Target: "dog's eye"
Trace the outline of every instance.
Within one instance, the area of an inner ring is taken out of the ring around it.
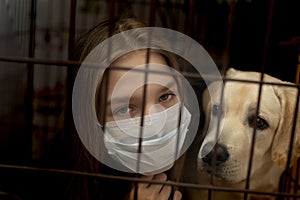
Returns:
[[[217,105],[213,105],[213,110],[212,111],[214,116],[221,116],[222,115],[223,111],[221,107],[222,106]]]
[[[262,130],[266,129],[270,126],[269,125],[266,120],[265,121],[262,117],[258,116],[257,115],[256,121],[256,125],[257,129]],[[251,127],[254,127],[254,122],[255,118],[254,116],[249,119],[249,123]]]
[[[261,130],[263,130],[269,127],[269,124],[266,122],[267,121],[262,118],[258,116],[257,119],[257,128]]]

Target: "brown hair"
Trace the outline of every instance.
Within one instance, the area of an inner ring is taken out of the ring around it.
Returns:
[[[146,23],[143,22],[134,18],[123,18],[119,19],[115,18],[113,19],[105,20],[101,22],[83,34],[81,35],[76,44],[75,50],[73,55],[75,60],[82,62],[91,51],[93,49],[100,43],[102,42],[113,35],[120,33],[120,32],[130,30],[136,28],[146,27]]]

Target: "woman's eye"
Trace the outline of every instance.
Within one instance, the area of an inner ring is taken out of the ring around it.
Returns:
[[[169,94],[164,94],[160,96],[159,100],[160,102],[167,101],[174,97],[176,95],[172,93],[167,93]]]
[[[118,108],[114,110],[113,115],[118,116],[123,116],[128,114],[132,114],[130,113],[134,112],[134,108],[132,106],[126,105],[128,106],[123,106]]]

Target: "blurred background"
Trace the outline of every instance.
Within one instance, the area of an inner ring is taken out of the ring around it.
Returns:
[[[223,70],[229,67],[244,70],[261,71],[263,66],[265,72],[284,80],[292,82],[299,82],[300,42],[300,1],[272,0],[263,1],[259,0],[122,0],[0,0],[0,165],[0,193],[4,198],[35,199],[62,199],[69,178],[68,174],[39,171],[38,169],[70,169],[70,152],[68,138],[68,126],[72,120],[68,114],[70,107],[66,103],[72,91],[72,86],[68,77],[76,67],[69,63],[75,42],[79,35],[101,21],[110,17],[121,15],[125,12],[130,13],[154,26],[169,28],[179,31],[191,37],[200,43],[209,53],[219,68]],[[35,169],[23,169],[22,166],[29,166]]]

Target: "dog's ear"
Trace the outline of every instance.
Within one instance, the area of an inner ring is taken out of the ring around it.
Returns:
[[[296,88],[280,86],[274,86],[274,90],[277,97],[278,97],[281,104],[281,114],[280,121],[278,126],[274,137],[272,146],[271,151],[272,160],[278,165],[283,168],[285,168],[287,163],[291,137],[293,130],[294,119],[295,121],[295,130],[293,140],[293,144],[290,163],[290,166],[292,166],[300,155],[300,114],[298,108],[298,115],[296,120],[294,115],[296,114],[295,110],[297,99],[297,90]],[[287,82],[282,82],[285,83]]]

